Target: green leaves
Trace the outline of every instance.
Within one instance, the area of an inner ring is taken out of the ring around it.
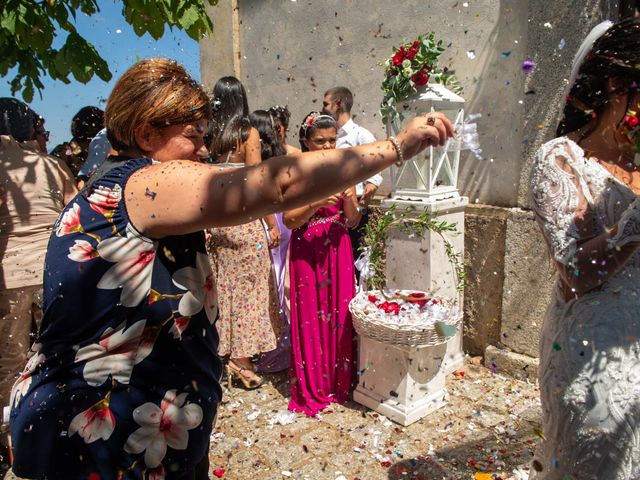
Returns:
[[[218,0],[124,0],[123,14],[128,22],[132,25],[137,35],[141,36],[148,32],[153,38],[158,39],[163,35],[165,24],[171,29],[174,27],[186,31],[191,38],[198,41],[205,35],[213,32],[213,25],[206,13],[205,2],[214,6]]]
[[[445,249],[445,253],[454,270],[456,278],[456,288],[459,293],[464,289],[464,281],[466,274],[463,267],[462,253],[456,252],[446,235],[459,235],[460,233],[457,229],[457,224],[448,222],[444,220],[437,220],[437,213],[432,213],[426,210],[415,216],[415,207],[407,207],[402,213],[397,213],[397,206],[394,202],[390,208],[381,215],[375,218],[371,218],[366,227],[366,243],[369,247],[369,261],[374,275],[368,282],[368,288],[383,291],[386,287],[386,278],[384,274],[383,264],[386,252],[386,243],[390,229],[395,228],[411,236],[423,238],[426,231],[431,231],[441,236]]]
[[[9,82],[12,95],[21,92],[24,100],[31,103],[36,89],[40,92],[43,87],[42,76],[47,75],[68,84],[71,77],[78,82],[88,83],[95,75],[107,82],[112,76],[109,66],[94,46],[77,33],[74,23],[78,11],[90,16],[100,11],[96,0],[5,0],[0,3],[0,75],[6,76],[10,69],[17,67],[17,75]],[[165,26],[186,31],[191,38],[197,41],[213,31],[213,25],[205,10],[206,5],[215,5],[218,0],[123,0],[123,14],[138,36],[148,33],[157,41],[165,32]],[[52,47],[55,37],[66,34],[65,42],[59,50]]]

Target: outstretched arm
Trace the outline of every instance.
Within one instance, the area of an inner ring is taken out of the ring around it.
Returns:
[[[226,169],[190,161],[171,161],[146,167],[133,174],[126,185],[124,195],[131,220],[138,230],[152,238],[189,233],[211,227],[245,223],[275,212],[299,207],[344,190],[350,186],[386,168],[398,159],[398,154],[390,140],[348,149],[316,151],[272,158],[258,165],[239,169]],[[437,144],[443,145],[453,133],[453,126],[443,115],[429,114],[440,118],[434,126],[427,125],[425,117],[416,117],[398,136],[403,157],[408,159],[430,145]]]

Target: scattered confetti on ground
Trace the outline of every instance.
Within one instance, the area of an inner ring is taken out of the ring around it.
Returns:
[[[211,437],[210,458],[211,470],[216,477],[222,472],[224,480],[238,480],[247,478],[317,480],[370,480],[479,479],[526,480],[532,455],[540,439],[540,408],[537,386],[496,374],[474,362],[468,362],[447,377],[448,405],[407,427],[395,424],[384,416],[350,401],[343,405],[333,405],[314,418],[287,412],[289,385],[287,373],[266,376],[266,382],[261,388],[251,391],[235,388],[224,393],[224,403],[220,406],[216,428]]]

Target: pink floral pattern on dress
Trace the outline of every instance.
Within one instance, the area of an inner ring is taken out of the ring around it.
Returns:
[[[44,354],[34,354],[29,360],[12,388],[9,405],[13,406],[25,395],[32,383],[32,374],[38,365],[44,362],[46,358]],[[37,352],[39,346],[38,344],[34,344],[31,349]]]
[[[112,188],[104,186],[98,186],[92,190],[91,194],[87,198],[91,208],[95,211],[103,215],[108,218],[112,218],[114,212],[122,197],[122,189],[120,185],[116,185]]]
[[[109,407],[110,392],[101,400],[91,407],[75,416],[69,427],[68,434],[72,436],[77,433],[87,444],[92,443],[99,439],[108,440],[115,429],[115,418]]]
[[[222,367],[217,353],[217,336],[214,324],[217,313],[215,283],[206,251],[203,231],[152,240],[137,232],[130,222],[123,200],[127,179],[133,172],[152,164],[150,159],[120,159],[106,161],[112,168],[69,203],[59,217],[49,243],[45,266],[43,327],[28,364],[15,383],[11,398],[11,433],[14,446],[14,472],[23,478],[85,478],[87,467],[93,472],[121,472],[121,476],[159,480],[185,473],[202,461],[222,392],[219,385]],[[170,447],[171,463],[161,464]]]
[[[190,316],[181,316],[174,319],[174,322],[170,330],[170,334],[171,333],[175,339],[179,340],[182,338],[182,334],[187,328],[190,322]]]
[[[73,245],[69,248],[68,258],[77,262],[86,262],[95,258],[99,256],[97,250],[88,241],[84,240],[75,240]]]
[[[124,447],[126,452],[135,454],[145,452],[144,459],[147,466],[151,468],[157,468],[166,454],[167,447],[178,450],[186,450],[188,443],[188,431],[197,427],[202,422],[203,412],[199,405],[192,403],[185,404],[187,393],[176,394],[176,390],[168,390],[159,407],[150,401],[133,410],[133,418],[140,427],[129,436]]]
[[[83,371],[83,377],[88,384],[94,386],[102,385],[110,376],[119,382],[125,384],[129,383],[130,378],[136,357],[143,334],[146,321],[141,320],[128,327],[123,323],[115,330],[110,327],[105,330],[99,342],[82,347],[76,352],[75,362],[86,362]]]
[[[100,256],[107,261],[116,263],[103,276],[97,284],[98,289],[113,289],[122,287],[120,300],[123,306],[132,307],[138,305],[150,292],[153,269],[153,263],[156,253],[157,244],[139,236],[129,223],[126,230],[126,237],[112,237],[102,241],[98,245],[97,250]]]
[[[58,225],[56,229],[56,235],[59,237],[69,234],[82,231],[82,227],[80,223],[80,206],[76,203],[74,203],[71,208],[64,212],[62,216],[59,221]]]
[[[179,305],[179,313],[184,316],[191,316],[196,314],[204,308],[208,319],[211,324],[215,321],[217,305],[217,296],[213,276],[213,272],[207,256],[198,252],[196,255],[196,268],[189,267],[185,267],[175,272],[172,278],[175,285],[179,288],[188,291],[181,299]]]

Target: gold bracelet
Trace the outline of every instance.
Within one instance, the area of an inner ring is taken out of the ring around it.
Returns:
[[[403,165],[404,159],[399,142],[395,136],[389,136],[387,140],[391,142],[393,146],[396,151],[398,159],[395,163],[396,166],[400,167]]]

